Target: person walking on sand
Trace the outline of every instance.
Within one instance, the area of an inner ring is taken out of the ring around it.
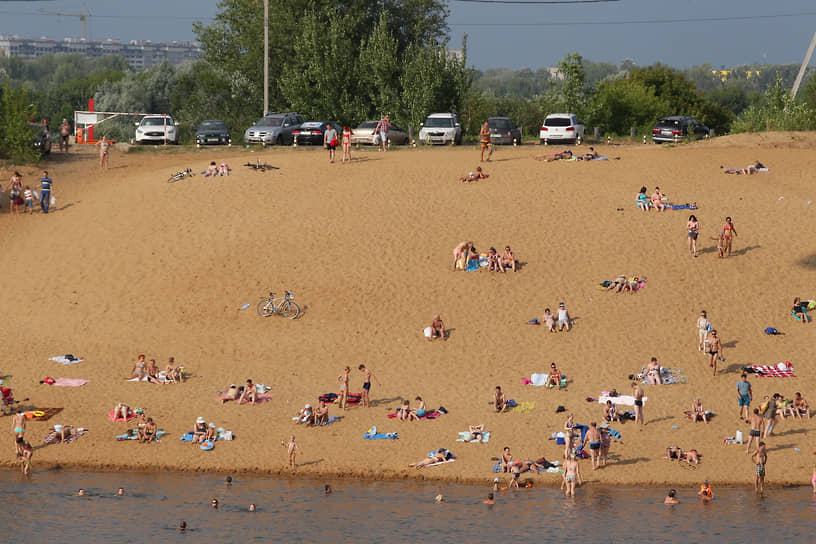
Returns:
[[[707,317],[707,312],[704,310],[702,310],[697,320],[696,324],[698,335],[698,351],[703,351],[705,348],[705,341],[708,335],[712,328],[710,323]]]
[[[743,373],[737,383],[736,381],[736,387],[738,394],[738,403],[740,410],[740,419],[748,419],[750,410],[750,405],[752,398],[752,390],[750,382],[747,379],[747,374]]]
[[[726,217],[724,225],[722,229],[724,241],[724,245],[723,252],[724,256],[731,256],[732,246],[732,239],[738,235],[733,224],[731,217]]]
[[[634,400],[634,404],[635,422],[644,425],[643,406],[643,400],[644,392],[641,386],[636,382],[632,382],[633,394]]]
[[[569,459],[563,464],[563,475],[565,486],[566,484],[565,496],[569,497],[571,496],[575,497],[575,489],[576,485],[581,485],[582,483],[580,468],[574,454],[570,454]]]
[[[765,409],[763,413],[763,417],[765,420],[765,429],[763,437],[765,439],[772,435],[777,419],[777,402],[778,394],[774,394],[770,398],[766,396]]]
[[[589,446],[592,465],[592,470],[597,470],[599,463],[599,456],[601,445],[601,435],[599,430],[598,430],[596,422],[592,422],[584,437],[583,445],[584,447]]]
[[[103,133],[102,139],[96,144],[99,148],[100,152],[100,168],[105,169],[109,168],[109,157],[110,143],[105,135]]]
[[[351,160],[351,135],[353,135],[353,131],[347,126],[343,126],[342,139],[342,147],[343,153],[341,163],[345,163],[348,159],[349,163]]]
[[[751,457],[752,460],[755,464],[755,492],[760,494],[764,492],[764,486],[767,458],[767,452],[765,442],[759,442],[757,449]]]
[[[491,139],[490,132],[487,121],[484,122],[480,130],[480,137],[481,155],[480,162],[485,162],[484,155],[486,150],[490,150],[488,152],[487,162],[490,162],[493,152],[493,145]]]
[[[291,469],[296,469],[296,454],[301,451],[301,450],[295,441],[295,435],[291,435],[288,442],[284,443],[282,440],[281,445],[287,448],[288,458],[288,463]]]
[[[364,364],[360,364],[358,368],[364,375],[363,390],[361,399],[364,407],[369,408],[370,406],[370,401],[369,396],[372,378],[376,381],[381,388],[382,386],[378,379],[373,374]]]
[[[690,215],[687,225],[687,235],[689,246],[689,254],[691,254],[695,257],[697,257],[697,240],[699,233],[699,226],[698,221],[695,215]]]
[[[335,151],[338,144],[338,135],[336,130],[333,125],[329,124],[324,132],[324,147],[328,150],[329,158],[329,163],[334,163],[335,157]]]
[[[385,152],[387,149],[388,132],[391,127],[390,119],[387,113],[378,123],[374,131],[374,136],[380,135],[379,136],[381,151]]]
[[[59,148],[61,152],[68,152],[68,147],[70,131],[70,127],[68,121],[64,118],[61,125],[59,129],[60,139]]]
[[[346,366],[342,374],[337,377],[338,381],[340,384],[340,393],[338,398],[339,408],[343,411],[347,406],[347,399],[349,384],[350,367]]]
[[[720,360],[724,361],[723,351],[720,338],[718,336],[716,330],[712,330],[705,341],[706,351],[709,357],[709,363],[713,373],[712,375],[716,377],[717,371],[717,361]]]
[[[48,175],[48,171],[44,170],[41,180],[40,201],[41,208],[43,213],[49,213],[53,180]]]

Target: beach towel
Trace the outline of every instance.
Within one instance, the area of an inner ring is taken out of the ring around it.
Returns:
[[[479,269],[479,260],[477,259],[468,259],[467,265],[466,267],[466,271],[478,271]]]
[[[674,205],[670,204],[666,206],[666,209],[673,210],[697,210],[698,208],[696,204],[696,203],[689,205],[691,204],[685,203],[687,204],[682,204]]]
[[[333,403],[338,397],[339,396],[335,393],[328,393],[320,395],[319,394],[318,400],[327,403]]]
[[[491,471],[494,473],[500,473],[502,472],[501,465],[501,461],[497,461],[492,467]]]
[[[397,432],[391,433],[372,433],[366,432],[362,438],[371,440],[382,439],[388,439],[395,440],[399,438]]]
[[[671,384],[688,384],[688,379],[680,368],[672,368],[660,367],[660,376],[662,381],[662,385]],[[649,385],[646,379],[646,368],[642,367],[641,372],[638,376],[642,378],[642,385]]]
[[[56,386],[60,386],[75,387],[81,386],[89,382],[89,380],[82,379],[62,378],[57,378],[52,385]]]
[[[811,317],[809,316],[808,311],[804,308],[802,308],[800,312],[804,314],[806,322],[811,322]],[[797,313],[792,310],[791,309],[791,314],[797,321],[801,321],[801,319],[797,314]]]
[[[138,440],[138,433],[137,429],[129,429],[126,433],[116,436],[116,440],[120,441],[129,440]],[[166,435],[166,431],[160,429],[156,431],[155,440],[157,443],[162,436]]]
[[[749,367],[758,377],[777,377],[781,378],[792,377],[796,377],[793,365],[788,361],[781,362],[776,365],[749,365]]]
[[[55,415],[61,412],[64,409],[61,407],[57,408],[42,408],[36,411],[42,412],[44,414],[41,416],[35,416],[31,419],[38,421],[47,421]]]
[[[613,403],[613,404],[618,405],[634,406],[634,397],[630,395],[620,395],[616,397],[608,397],[603,391],[598,400],[598,404],[606,404],[607,399]],[[642,400],[644,405],[648,398],[644,396]]]
[[[466,442],[471,443],[471,442],[475,443],[479,442],[484,443],[488,443],[490,436],[490,431],[483,431],[481,437],[481,441],[477,440],[469,440],[471,433],[468,431],[464,431],[462,432],[458,432],[459,436],[456,440],[458,442]]]
[[[519,413],[531,411],[535,408],[535,402],[533,401],[521,402],[517,402],[515,406],[509,407],[509,400],[507,412]]]
[[[530,384],[536,386],[545,386],[547,383],[550,374],[544,373],[535,373],[531,375]]]
[[[49,360],[61,363],[61,364],[65,365],[76,364],[85,360],[82,358],[78,358],[74,356],[69,354],[70,355],[65,355],[57,356],[49,358]]]
[[[78,429],[73,429],[71,435],[67,437],[64,443],[69,444],[75,441],[79,438],[85,435],[89,431],[86,429],[80,428]],[[43,443],[50,444],[57,444],[61,442],[58,432],[51,430],[53,431],[49,432],[43,440]]]
[[[604,161],[608,160],[607,156],[605,155],[600,155],[602,156],[595,157],[591,159],[588,160],[592,161]]]
[[[125,422],[136,418],[137,414],[136,413],[132,411],[125,420],[120,417],[114,418],[114,410],[110,410],[109,415],[109,421]]]
[[[317,426],[324,426],[329,425],[333,423],[342,419],[342,416],[329,416],[328,420],[325,422],[319,423],[315,425]]]
[[[445,461],[441,461],[427,465],[424,466],[428,467],[437,466],[439,465],[448,463],[453,462],[457,459],[453,458],[450,458],[452,459],[446,459]]]
[[[188,431],[181,435],[179,441],[191,442],[193,440],[194,432],[192,431]],[[215,440],[225,440],[223,434],[229,433],[232,431],[224,431],[224,433],[220,433]]]

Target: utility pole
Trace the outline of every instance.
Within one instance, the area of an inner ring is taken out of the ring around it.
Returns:
[[[793,86],[791,94],[795,98],[812,55],[816,46],[816,32],[811,41],[808,49]]]
[[[264,79],[263,86],[264,84],[264,116],[268,115],[269,109],[269,0],[264,0]]]

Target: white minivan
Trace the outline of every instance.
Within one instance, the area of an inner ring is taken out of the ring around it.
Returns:
[[[585,125],[579,121],[576,114],[568,113],[556,113],[548,115],[545,119],[540,131],[540,144],[547,144],[558,143],[567,141],[580,144],[584,137]]]

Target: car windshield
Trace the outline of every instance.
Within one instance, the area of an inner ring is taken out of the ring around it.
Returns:
[[[277,127],[281,126],[282,122],[282,117],[265,117],[256,122],[255,126],[264,126]]]
[[[566,127],[571,126],[571,122],[570,118],[566,117],[554,117],[545,119],[544,126],[551,127]]]
[[[221,121],[213,120],[215,121],[203,121],[198,129],[202,130],[222,130],[227,128],[225,122]]]
[[[488,122],[488,128],[495,129],[503,131],[512,129],[512,122],[508,119],[489,119]]]
[[[377,127],[378,121],[365,121],[360,124],[357,128],[360,129],[373,129]]]
[[[173,125],[173,119],[169,117],[148,118],[144,118],[141,123],[142,126],[164,126],[165,124],[169,125]]]
[[[430,117],[426,119],[425,124],[426,127],[435,128],[451,128],[455,125],[452,118],[444,118]]]

